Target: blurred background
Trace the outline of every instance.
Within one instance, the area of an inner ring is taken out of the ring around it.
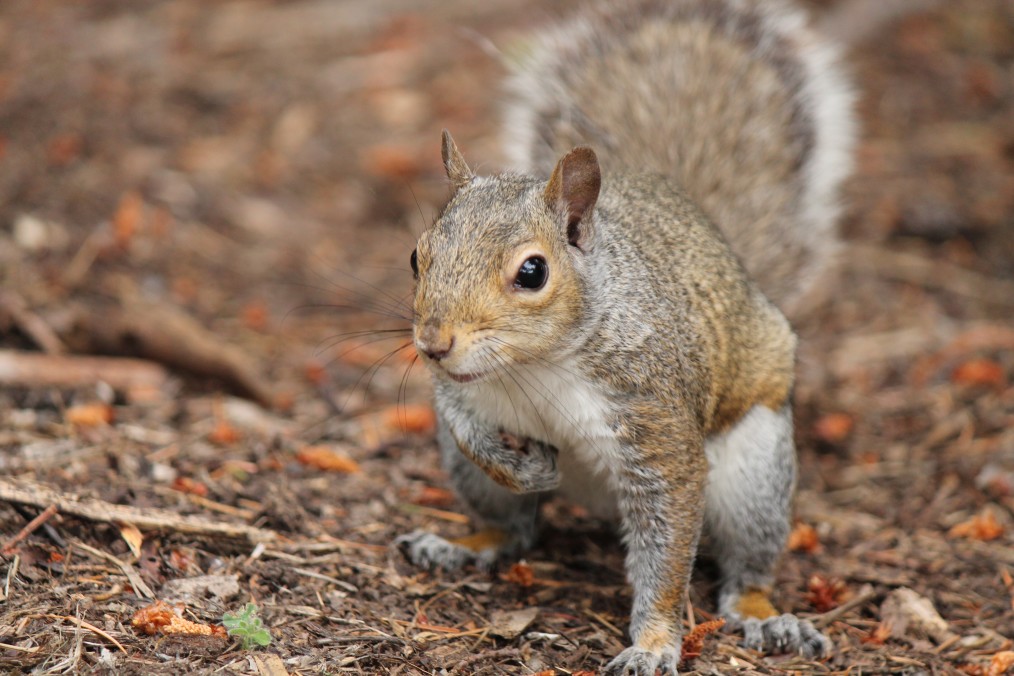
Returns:
[[[472,638],[444,641],[425,656],[406,626],[481,627],[490,608],[511,607],[526,598],[567,611],[542,619],[543,631],[567,631],[579,647],[529,646],[526,665],[592,669],[623,641],[584,610],[626,627],[621,553],[609,532],[573,508],[552,503],[546,516],[557,538],[532,554],[538,577],[559,582],[539,590],[471,573],[479,587],[451,594],[443,576],[422,581],[386,548],[396,534],[418,527],[463,533],[469,529],[438,468],[426,379],[403,333],[373,333],[407,328],[411,298],[410,251],[449,194],[439,161],[439,132],[448,127],[474,169],[487,174],[502,166],[498,129],[502,76],[532,31],[570,13],[580,2],[428,0],[92,0],[5,0],[0,6],[0,474],[121,504],[197,513],[274,529],[290,540],[365,542],[315,566],[370,592],[326,601],[312,621],[287,607],[316,607],[328,583],[295,576],[277,560],[254,562],[174,534],[144,542],[153,563],[142,571],[151,584],[217,567],[238,575],[287,638],[279,649],[294,671],[357,657],[356,668],[429,670],[477,651]],[[782,605],[822,613],[812,576],[842,584],[839,603],[868,583],[874,590],[833,637],[852,652],[838,662],[876,669],[907,658],[924,665],[987,662],[1011,624],[1009,576],[1014,480],[1014,56],[1014,4],[1006,0],[901,1],[815,0],[808,3],[820,28],[842,40],[858,91],[863,134],[846,194],[845,248],[839,282],[798,326],[802,339],[796,406],[802,469],[800,518],[816,539],[787,557]],[[878,599],[900,584],[929,595],[956,632],[986,636],[979,653],[873,640]],[[63,603],[49,592],[55,541],[39,540],[21,562],[23,609],[0,605],[0,628],[17,626],[32,603],[49,611]],[[158,659],[130,630],[114,598],[91,606],[135,653],[116,667],[144,669]],[[351,647],[327,639],[350,630],[335,617],[368,622],[399,638]],[[59,530],[127,555],[113,528],[67,520]],[[29,623],[12,639],[35,632],[51,657],[70,639]],[[0,533],[15,533],[31,516],[0,501]],[[230,659],[183,651],[193,669],[216,668]],[[519,658],[499,655],[475,667],[518,671]],[[447,593],[424,614],[404,599]],[[0,652],[17,667],[37,666],[44,657]],[[138,362],[82,363],[80,355],[143,358]],[[192,602],[206,620],[222,609],[206,600]],[[192,551],[193,570],[171,557]],[[565,600],[583,589],[580,613]],[[704,586],[696,605],[714,608]],[[99,666],[87,650],[81,666]]]

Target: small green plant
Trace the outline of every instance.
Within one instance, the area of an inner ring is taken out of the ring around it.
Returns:
[[[264,627],[262,620],[257,614],[257,606],[253,603],[248,603],[243,611],[237,615],[225,613],[223,617],[223,624],[226,628],[229,635],[240,638],[243,650],[249,650],[257,646],[266,646],[271,643],[272,637],[268,629]]]

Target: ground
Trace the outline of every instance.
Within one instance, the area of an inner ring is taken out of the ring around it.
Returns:
[[[0,11],[0,671],[48,673],[513,673],[594,671],[624,646],[630,600],[619,543],[608,526],[559,501],[545,506],[546,531],[525,564],[498,572],[426,573],[411,568],[390,543],[416,527],[462,536],[471,529],[437,462],[425,375],[405,346],[404,328],[411,285],[408,253],[449,192],[439,166],[439,130],[448,127],[472,164],[485,173],[499,166],[498,81],[530,31],[581,3],[521,1],[296,0],[206,2],[6,0]],[[793,542],[779,573],[776,602],[824,626],[836,649],[824,662],[751,654],[730,634],[709,634],[685,671],[703,673],[1003,673],[1014,633],[1014,323],[1014,5],[1004,0],[884,3],[812,1],[820,26],[847,41],[863,125],[856,177],[848,184],[841,280],[798,326],[802,342],[795,396],[801,475]],[[245,649],[237,638],[144,632],[131,617],[158,598],[204,627],[253,602],[273,638],[267,647]],[[695,625],[713,617],[713,580],[705,564],[691,593]],[[101,364],[97,386],[83,352],[145,358]],[[921,622],[898,605],[906,598],[924,603]]]

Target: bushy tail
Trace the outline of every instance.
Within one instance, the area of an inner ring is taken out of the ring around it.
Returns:
[[[850,169],[855,130],[852,92],[833,47],[810,30],[802,10],[776,0],[612,0],[539,37],[529,57],[510,81],[505,134],[507,154],[517,169],[548,175],[559,155],[576,145],[589,144],[598,150],[606,173],[620,169],[664,173],[675,180],[711,217],[763,291],[791,318],[818,276],[829,267],[837,247],[838,191]]]

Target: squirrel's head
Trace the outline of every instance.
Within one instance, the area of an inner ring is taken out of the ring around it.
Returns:
[[[585,275],[589,265],[587,257],[595,243],[593,209],[600,190],[599,162],[591,148],[578,147],[561,158],[548,181],[516,174],[475,177],[447,131],[443,132],[442,158],[455,192],[434,225],[421,236],[410,260],[417,280],[414,301],[414,339],[418,352],[437,375],[461,382],[475,381],[518,364],[554,359],[573,345],[586,310]]]

